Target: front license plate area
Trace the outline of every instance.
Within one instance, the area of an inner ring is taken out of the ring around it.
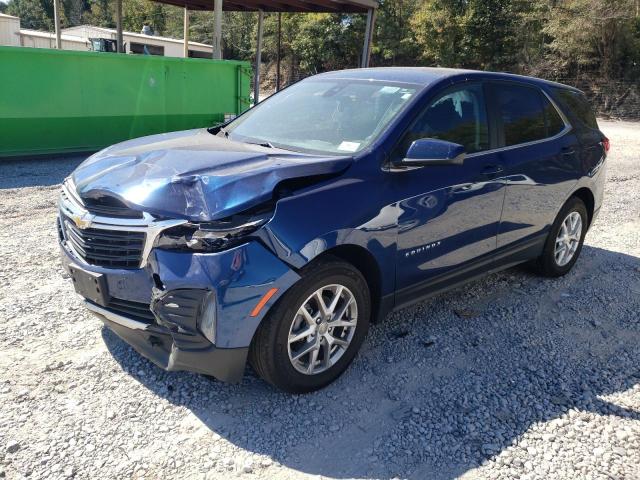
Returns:
[[[76,292],[89,300],[102,306],[107,306],[109,298],[107,282],[103,274],[85,271],[73,265],[69,265],[69,270]]]

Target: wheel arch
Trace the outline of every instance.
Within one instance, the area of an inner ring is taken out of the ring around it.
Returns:
[[[595,202],[595,198],[593,192],[589,188],[585,187],[581,187],[572,194],[570,198],[574,197],[578,198],[583,201],[587,209],[588,217],[588,226],[590,227],[594,216]]]
[[[380,267],[375,257],[370,251],[363,247],[355,244],[342,244],[326,250],[314,258],[309,264],[328,257],[329,256],[335,257],[351,265],[360,271],[369,289],[371,301],[372,322],[379,318],[378,317],[381,305],[382,285],[382,276]]]

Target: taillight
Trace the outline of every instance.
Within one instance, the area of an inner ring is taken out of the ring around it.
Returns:
[[[610,141],[607,137],[603,137],[602,144],[606,153],[608,153],[610,149]]]

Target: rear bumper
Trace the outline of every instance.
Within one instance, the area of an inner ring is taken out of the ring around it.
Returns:
[[[226,349],[217,348],[211,344],[201,344],[199,348],[191,349],[179,348],[175,340],[167,329],[157,325],[149,325],[115,313],[86,301],[85,306],[96,315],[111,330],[140,354],[158,366],[168,371],[190,371],[210,375],[227,382],[239,382],[243,375],[249,347]]]

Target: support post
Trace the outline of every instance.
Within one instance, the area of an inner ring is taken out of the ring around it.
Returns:
[[[222,22],[223,0],[214,0],[214,27],[213,50],[213,59],[222,59],[222,50],[221,46],[222,38]]]
[[[54,3],[54,23],[56,42],[56,49],[62,49],[61,36],[60,14],[59,16],[60,7],[59,0],[54,0],[53,5]]]
[[[257,105],[259,103],[260,81],[260,74],[261,56],[263,33],[263,28],[264,12],[259,9],[258,16],[257,46],[256,53],[255,71],[254,78],[254,105]]]
[[[363,50],[362,55],[361,68],[367,68],[369,65],[371,50],[371,46],[375,21],[376,9],[368,9],[366,28],[365,34]]]
[[[184,9],[183,32],[184,43],[183,54],[184,59],[189,57],[189,10],[185,5]]]
[[[122,15],[122,0],[116,0],[116,36],[117,50],[120,54],[125,52],[123,42],[123,38]]]
[[[277,53],[276,76],[276,92],[280,91],[281,77],[281,29],[282,25],[281,20],[282,20],[282,16],[281,12],[278,12],[278,20],[277,43]]]

